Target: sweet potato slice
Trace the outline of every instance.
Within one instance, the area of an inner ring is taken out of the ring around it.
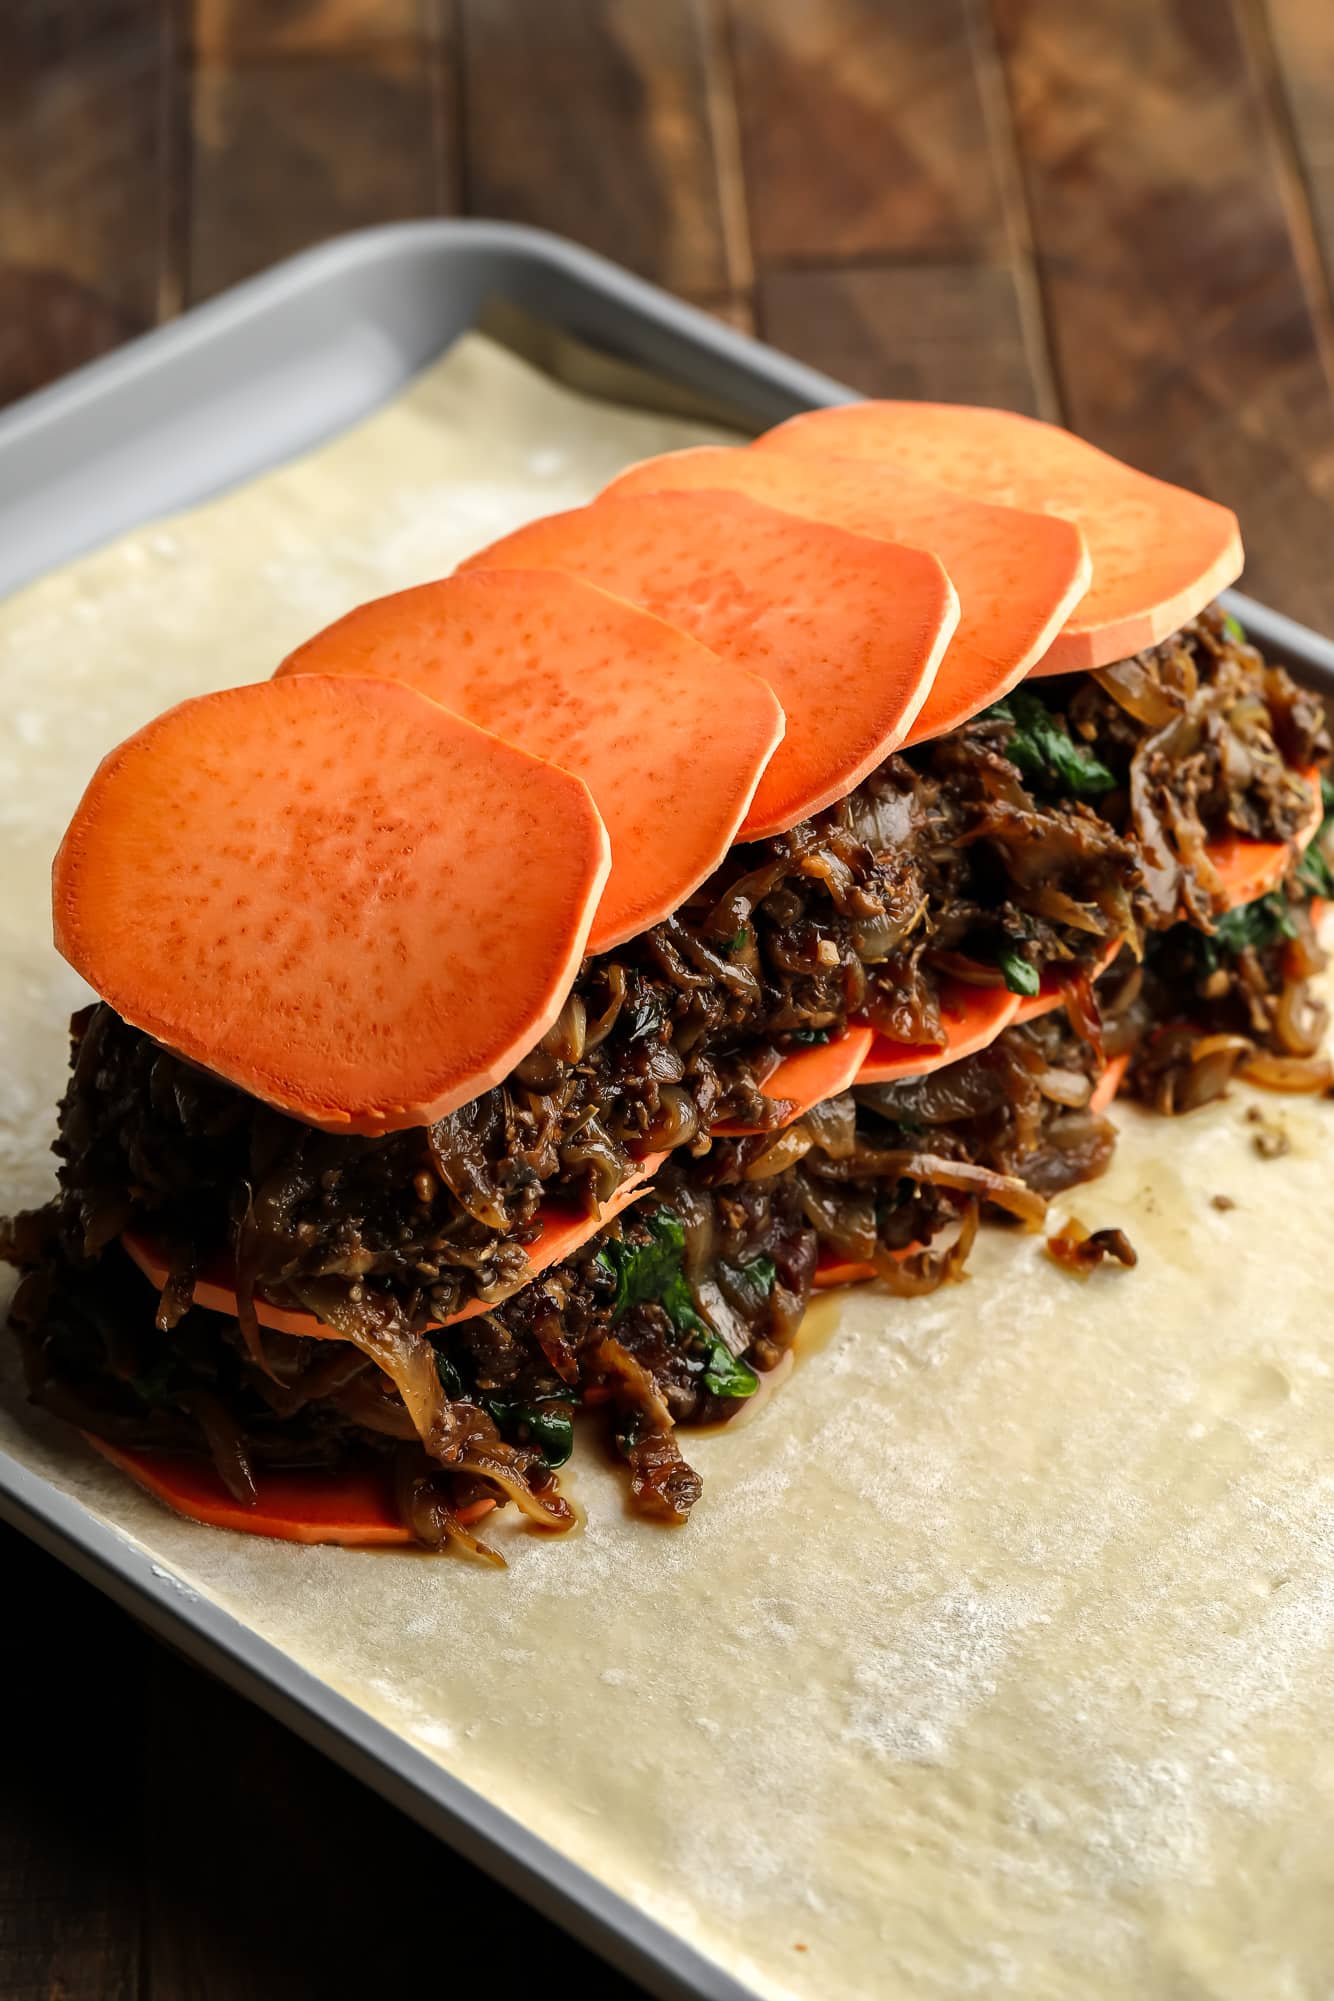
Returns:
[[[525,1248],[530,1277],[570,1256],[616,1216],[647,1193],[652,1176],[667,1157],[666,1153],[646,1156],[594,1216],[551,1204],[538,1211],[539,1234]],[[308,1311],[283,1307],[256,1295],[254,1305],[260,1325],[298,1336],[336,1340],[346,1338]],[[232,1273],[224,1257],[205,1265],[197,1275],[192,1297],[197,1306],[234,1317],[238,1311]],[[120,1235],[123,1249],[159,1292],[166,1286],[170,1260],[164,1247],[148,1233],[126,1230]],[[452,1325],[494,1309],[495,1301],[474,1300],[442,1322],[429,1323],[430,1327]]]
[[[1115,1099],[1129,1066],[1130,1056],[1128,1052],[1110,1058],[1088,1101],[1088,1110],[1095,1114],[1103,1114]]]
[[[904,740],[923,704],[958,618],[958,599],[940,562],[926,553],[806,520],[731,493],[670,493],[605,501],[533,522],[470,559],[467,569],[553,569],[575,574],[657,614],[719,654],[718,712],[726,716],[732,673],[756,674],[772,688],[787,716],[787,732],[765,771],[740,831],[743,840],[772,836],[844,796]]]
[[[831,1253],[821,1254],[812,1277],[812,1285],[818,1289],[826,1289],[874,1280],[878,1274],[873,1264],[840,1258]],[[931,1248],[925,1243],[916,1243],[889,1252],[894,1262],[903,1262],[920,1252]]]
[[[1013,1018],[1016,1023],[1024,1023],[1059,1009],[1064,1003],[1064,984],[1058,971],[1050,968],[1042,973],[1038,995],[1021,997]],[[1095,980],[1108,970],[1121,951],[1123,940],[1118,938],[1111,941],[1090,969],[1090,977]]]
[[[825,1044],[799,1050],[785,1057],[760,1087],[761,1094],[773,1100],[793,1100],[796,1108],[783,1119],[779,1128],[791,1124],[816,1105],[849,1089],[859,1076],[875,1038],[875,1030],[855,1024]],[[737,1122],[715,1123],[710,1130],[714,1136],[744,1136],[776,1129]]]
[[[920,743],[955,728],[1008,692],[1041,659],[1088,588],[1092,570],[1082,532],[1074,522],[1049,514],[996,505],[953,492],[897,465],[865,460],[724,447],[698,447],[657,457],[628,468],[605,491],[612,496],[671,490],[731,490],[812,520],[928,550],[943,562],[960,599],[960,621],[906,743]]]
[[[1002,986],[971,986],[957,980],[942,982],[941,1016],[947,1039],[943,1046],[899,1044],[877,1033],[856,1080],[863,1084],[892,1082],[928,1074],[988,1046],[1015,1019],[1021,998]]]
[[[1043,674],[1085,671],[1109,664],[1168,637],[1239,576],[1244,557],[1236,517],[1225,507],[1133,469],[1062,428],[1003,410],[884,400],[804,413],[766,434],[753,449],[828,456],[849,455],[895,464],[971,498],[1062,516],[1077,523],[1084,533],[1093,570],[1089,589],[1033,672]]]
[[[277,673],[381,675],[407,684],[455,713],[582,778],[588,787],[610,834],[613,864],[586,945],[601,953],[647,929],[675,910],[713,872],[734,839],[784,728],[783,710],[771,688],[753,674],[731,673],[724,702],[719,702],[719,660],[676,627],[577,578],[550,571],[474,571],[374,600],[352,611],[291,654]]]
[[[1227,894],[1230,908],[1243,905],[1269,893],[1283,882],[1295,855],[1307,847],[1318,831],[1324,816],[1323,795],[1318,771],[1304,773],[1313,797],[1307,820],[1291,842],[1265,842],[1233,835],[1208,842],[1205,851]]]
[[[386,1480],[370,1468],[348,1471],[260,1469],[256,1475],[257,1499],[252,1507],[234,1498],[210,1464],[186,1456],[130,1451],[85,1432],[88,1443],[137,1484],[183,1516],[202,1523],[238,1532],[307,1544],[325,1543],[351,1547],[411,1544],[416,1540],[394,1509]],[[483,1498],[456,1511],[456,1518],[467,1526],[494,1510],[495,1501]]]
[[[61,953],[125,1019],[181,1054],[281,1110],[326,1129],[372,1134],[430,1122],[504,1078],[556,1020],[580,960],[609,867],[608,837],[583,781],[480,730],[397,682],[336,676],[296,676],[199,697],[165,713],[104,758],[82,799],[54,863],[54,934]]]
[[[832,1257],[818,1261],[812,1280],[813,1288],[827,1289],[869,1281],[875,1278],[877,1269],[871,1264]]]

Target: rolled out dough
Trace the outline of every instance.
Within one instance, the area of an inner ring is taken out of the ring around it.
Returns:
[[[586,1451],[572,1468],[583,1530],[559,1542],[507,1526],[508,1569],[254,1542],[175,1521],[23,1404],[9,1365],[0,1446],[112,1523],[140,1547],[767,1997],[1139,1997],[1141,2001],[1305,2001],[1334,1987],[1334,1474],[1334,1383],[1328,1271],[1333,1105],[1237,1094],[1178,1126],[1127,1113],[1112,1174],[1058,1208],[1129,1232],[1141,1264],[1078,1282],[1047,1263],[1035,1238],[986,1232],[966,1284],[913,1303],[856,1291],[814,1307],[791,1381],[739,1430],[686,1443],[707,1481],[704,1501],[683,1533],[662,1532],[626,1516],[617,1477]],[[29,588],[0,609],[0,695],[6,859],[0,924],[0,1167],[5,1205],[42,1199],[75,982],[50,952],[45,871],[60,831],[97,756],[139,721],[181,694],[267,674],[290,645],[361,597],[423,578],[527,516],[582,499],[631,458],[718,434],[575,397],[474,336],[355,433],[193,514],[146,529]],[[1289,1154],[1261,1161],[1251,1107],[1285,1127]]]

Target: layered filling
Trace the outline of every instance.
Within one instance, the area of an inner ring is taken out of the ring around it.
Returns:
[[[253,1508],[274,1471],[370,1467],[407,1535],[479,1549],[478,1519],[508,1501],[551,1528],[569,1520],[556,1476],[579,1412],[597,1412],[641,1509],[682,1520],[700,1489],[676,1442],[679,1427],[734,1418],[790,1348],[814,1284],[871,1275],[899,1294],[923,1292],[959,1276],[981,1219],[1039,1228],[1048,1195],[1103,1171],[1114,1143],[1104,1106],[1116,1079],[1164,1111],[1186,1110],[1223,1088],[1233,1069],[1280,1088],[1325,1088],[1311,901],[1330,886],[1320,838],[1266,895],[1237,906],[1224,860],[1228,842],[1296,842],[1312,820],[1311,773],[1328,755],[1320,706],[1211,610],[1160,647],[1096,673],[1030,683],[955,732],[889,760],[842,803],[773,840],[734,849],[701,893],[628,946],[586,961],[558,1023],[505,1082],[434,1124],[373,1139],[337,1137],[283,1115],[188,1063],[99,1005],[76,1019],[73,1074],[61,1111],[59,1200],[11,1227],[8,1253],[27,1269],[14,1314],[34,1397],[120,1449],[205,1458],[236,1504]],[[852,1087],[805,1109],[781,1092],[782,1062],[867,1023],[891,1049],[948,1054],[948,999],[959,990],[1040,997],[1046,975],[1055,1010],[1006,1028],[971,1056]],[[643,1196],[576,1251],[534,1276],[530,1253],[554,1207],[594,1217],[643,1161],[666,1155]],[[200,1274],[221,1261],[235,1293],[232,1312],[192,1303]],[[125,1232],[157,1245],[165,1282],[151,1285],[119,1246]]]
[[[889,1049],[941,1050],[949,1037],[941,1003],[953,993],[1037,995],[1046,973],[1089,1029],[1093,978],[1117,939],[1137,958],[1147,937],[1210,925],[1230,900],[1209,857],[1219,839],[1292,840],[1311,814],[1309,772],[1327,750],[1319,705],[1210,610],[1163,647],[1104,671],[1027,686],[956,732],[887,763],[837,807],[771,841],[734,849],[708,886],[676,915],[616,952],[587,960],[557,1024],[505,1082],[432,1125],[369,1140],[334,1137],[274,1111],[174,1056],[102,1007],[80,1025],[59,1143],[70,1244],[94,1253],[128,1227],[150,1231],[170,1262],[173,1296],[189,1298],[197,1269],[222,1255],[235,1263],[240,1293],[307,1307],[309,1286],[374,1284],[415,1326],[447,1319],[474,1302],[496,1305],[526,1281],[544,1207],[593,1214],[644,1158],[681,1149],[702,1155],[721,1126],[777,1131],[798,1107],[782,1094],[783,1058],[838,1041],[852,1023],[868,1023]]]

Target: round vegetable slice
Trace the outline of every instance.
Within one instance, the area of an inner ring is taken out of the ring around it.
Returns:
[[[958,618],[958,600],[943,567],[929,554],[806,520],[731,493],[670,493],[603,501],[529,524],[471,559],[464,569],[553,569],[575,574],[657,614],[720,655],[717,708],[726,715],[733,673],[756,674],[771,687],[787,715],[787,732],[764,773],[740,831],[743,840],[774,836],[847,794],[905,738],[925,699]]]
[[[345,1471],[261,1469],[256,1472],[256,1500],[251,1507],[233,1497],[211,1465],[188,1456],[130,1451],[85,1432],[86,1441],[116,1467],[179,1514],[204,1524],[249,1534],[308,1544],[326,1543],[351,1547],[413,1544],[416,1540],[393,1506],[388,1480],[369,1468]],[[484,1497],[456,1511],[456,1520],[468,1526],[493,1510],[497,1503]]]
[[[1325,813],[1319,771],[1303,773],[1313,798],[1307,820],[1290,842],[1268,842],[1237,836],[1220,837],[1207,842],[1205,852],[1223,887],[1230,909],[1251,902],[1280,886],[1292,864],[1294,854],[1305,849],[1318,832]]]
[[[524,1247],[530,1278],[567,1258],[629,1206],[647,1194],[651,1178],[668,1155],[664,1153],[646,1156],[593,1216],[551,1203],[538,1211],[538,1235]],[[253,1303],[259,1325],[306,1338],[342,1339],[346,1337],[312,1313],[275,1304],[256,1294]],[[235,1317],[238,1310],[233,1273],[223,1257],[205,1264],[196,1277],[191,1298],[196,1306]],[[120,1241],[127,1254],[160,1293],[170,1274],[170,1259],[166,1248],[146,1232],[125,1230]],[[493,1310],[497,1302],[475,1299],[441,1322],[427,1322],[427,1329],[455,1324]],[[512,1289],[520,1291],[527,1278]]]
[[[1090,1095],[1087,1108],[1092,1114],[1103,1114],[1115,1099],[1130,1063],[1130,1054],[1126,1052],[1110,1058],[1101,1076]]]
[[[1003,986],[971,986],[959,981],[942,981],[940,1013],[947,1040],[942,1046],[899,1044],[878,1033],[856,1079],[862,1084],[885,1083],[928,1074],[988,1046],[1016,1018],[1021,998]]]
[[[876,1267],[869,1263],[841,1258],[836,1254],[821,1252],[812,1279],[813,1286],[819,1290],[867,1282],[878,1277]],[[904,1262],[911,1257],[931,1248],[928,1243],[917,1243],[893,1250],[889,1254],[895,1262]]]
[[[854,1024],[828,1042],[788,1054],[760,1087],[761,1094],[773,1100],[795,1100],[795,1109],[781,1121],[783,1126],[793,1123],[814,1106],[849,1089],[857,1079],[875,1039],[875,1030]],[[714,1123],[709,1130],[713,1136],[744,1136],[772,1129],[730,1121]]]
[[[589,952],[604,952],[669,916],[713,872],[731,844],[784,729],[783,711],[771,687],[752,674],[732,674],[720,703],[718,659],[685,632],[579,579],[550,571],[472,571],[365,603],[317,635],[285,660],[277,673],[382,675],[408,684],[446,708],[577,775],[587,784],[611,837],[612,868],[586,943]]]
[[[163,714],[103,759],[57,854],[52,887],[57,948],[122,1017],[181,1054],[284,1112],[326,1129],[372,1134],[430,1122],[499,1082],[555,1022],[579,963],[610,863],[607,835],[584,783],[389,680],[299,675],[199,697]]]
[[[1065,1000],[1064,983],[1058,970],[1050,967],[1041,974],[1038,994],[1021,998],[1012,1019],[1018,1023],[1026,1022],[1054,1011],[1063,1005]],[[1120,953],[1124,940],[1117,938],[1111,941],[1089,969],[1090,980],[1096,980],[1108,970]]]
[[[1043,674],[1085,671],[1110,664],[1170,636],[1240,574],[1244,558],[1236,516],[1224,506],[1135,470],[1060,427],[1003,410],[882,400],[804,413],[766,434],[753,448],[819,456],[850,455],[896,465],[976,499],[1062,516],[1080,525],[1093,567],[1089,589],[1034,672]]]
[[[1092,570],[1082,532],[1074,522],[1056,516],[970,499],[898,466],[865,460],[724,447],[697,447],[647,460],[623,472],[606,491],[613,496],[669,490],[731,490],[813,520],[928,550],[943,563],[960,598],[960,621],[906,743],[922,742],[953,729],[1004,695],[1041,659],[1088,588]]]

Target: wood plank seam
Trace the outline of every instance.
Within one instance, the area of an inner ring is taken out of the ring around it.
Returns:
[[[736,64],[730,15],[723,0],[698,0],[705,53],[706,106],[714,153],[725,264],[732,296],[750,306],[755,276],[736,82]]]
[[[1054,341],[1051,336],[1050,311],[1042,280],[1009,87],[996,38],[995,25],[986,0],[962,0],[993,169],[1001,190],[1002,224],[1006,237],[1020,325],[1034,386],[1037,415],[1053,422],[1065,422],[1065,403]]]
[[[1261,122],[1276,162],[1276,178],[1287,221],[1295,261],[1307,298],[1325,379],[1334,394],[1334,277],[1315,218],[1315,201],[1304,158],[1288,82],[1280,57],[1266,0],[1234,0],[1243,45],[1266,116]]]

